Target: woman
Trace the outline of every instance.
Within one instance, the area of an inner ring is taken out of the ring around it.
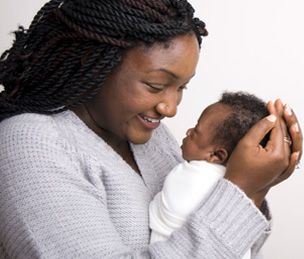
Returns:
[[[48,3],[41,9],[26,32],[21,28],[16,34],[16,40],[12,48],[1,56],[0,81],[6,89],[1,96],[0,108],[1,178],[0,250],[4,258],[151,258],[240,258],[250,248],[253,258],[259,258],[261,247],[270,231],[270,218],[268,208],[264,198],[269,189],[290,176],[301,156],[302,148],[302,136],[296,117],[289,107],[284,108],[280,101],[268,106],[271,115],[259,122],[240,142],[232,154],[227,167],[226,179],[221,180],[209,196],[189,218],[184,227],[173,234],[168,241],[149,245],[148,207],[155,194],[161,190],[165,176],[181,159],[179,147],[166,127],[161,122],[161,118],[174,116],[182,97],[182,92],[195,73],[202,36],[207,35],[204,23],[193,17],[193,8],[184,0],[137,1],[127,0],[71,0],[63,1],[55,0]],[[258,144],[265,134],[271,130],[271,139],[264,150]],[[282,139],[288,135],[286,125],[293,142],[291,156],[289,144]]]

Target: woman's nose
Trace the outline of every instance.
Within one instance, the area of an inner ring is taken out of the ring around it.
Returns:
[[[167,117],[173,117],[175,116],[177,112],[177,108],[178,104],[175,100],[175,102],[167,102],[165,101],[160,103],[156,105],[157,112],[158,112],[163,115]]]
[[[175,105],[166,105],[165,103],[161,103],[157,105],[157,110],[158,112],[166,117],[174,117],[176,115],[177,111],[177,107],[176,103]]]

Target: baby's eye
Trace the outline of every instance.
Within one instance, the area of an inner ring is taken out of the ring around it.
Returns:
[[[187,86],[185,85],[182,86],[178,88],[178,91],[181,92],[184,90],[187,90]]]

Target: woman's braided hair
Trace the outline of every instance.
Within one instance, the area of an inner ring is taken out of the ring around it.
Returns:
[[[0,93],[0,120],[18,114],[28,112],[48,114],[57,113],[85,102],[96,94],[103,83],[107,75],[121,60],[125,50],[143,44],[150,45],[156,42],[164,42],[177,35],[182,35],[192,31],[196,34],[199,44],[201,44],[201,37],[208,34],[204,23],[197,18],[193,18],[194,10],[186,0],[51,0],[43,6],[34,18],[28,30],[21,27],[15,33],[15,40],[12,48],[4,52],[0,59],[0,82],[4,87],[4,91]]]

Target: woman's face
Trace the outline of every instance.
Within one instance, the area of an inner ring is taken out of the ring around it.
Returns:
[[[173,117],[177,111],[177,107],[181,101],[183,90],[194,75],[199,56],[199,48],[197,39],[194,34],[175,37],[168,43],[156,43],[150,48],[142,46],[127,51],[121,64],[116,67],[108,76],[104,84],[96,96],[86,103],[86,107],[91,118],[95,125],[90,128],[97,127],[113,136],[122,140],[126,140],[136,144],[141,144],[147,142],[150,138],[153,130],[159,126],[160,120],[166,117]]]

